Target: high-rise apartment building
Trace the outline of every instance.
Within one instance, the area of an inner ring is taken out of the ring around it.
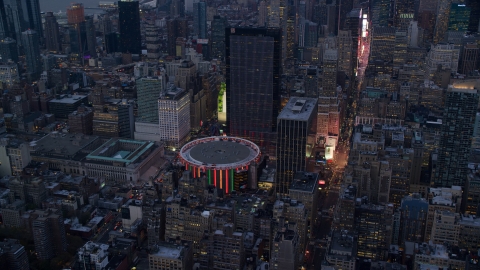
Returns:
[[[337,97],[337,73],[338,65],[337,67],[338,55],[338,51],[335,49],[326,49],[323,58],[323,72],[322,87],[319,92],[319,96],[324,97]]]
[[[120,48],[122,53],[141,54],[141,37],[140,24],[139,1],[123,0],[118,2],[119,14],[119,21],[120,43]]]
[[[59,31],[59,26],[57,22],[56,18],[53,14],[53,12],[47,12],[45,18],[45,41],[46,49],[50,51],[59,52],[61,51],[61,45]]]
[[[147,57],[150,59],[154,60],[158,59],[161,55],[161,38],[159,32],[159,27],[155,25],[155,21],[151,20],[153,21],[147,21],[145,25],[145,38],[147,53]]]
[[[193,3],[193,25],[194,33],[199,39],[203,39],[207,38],[207,27],[206,2],[202,1],[201,2],[197,2]]]
[[[37,32],[33,30],[28,30],[22,33],[22,43],[24,47],[27,66],[27,71],[29,80],[32,81],[38,79],[42,70],[40,56],[39,41],[39,37]]]
[[[179,147],[188,140],[188,136],[190,132],[190,97],[189,92],[173,85],[169,85],[166,91],[162,94],[158,100],[159,123],[160,123],[159,129],[160,139],[166,142],[168,146],[175,148]]]
[[[77,24],[83,22],[85,19],[84,11],[84,7],[82,3],[72,3],[70,7],[66,9],[68,10],[66,11],[67,15],[67,20],[69,24]]]
[[[45,260],[46,259],[50,259],[66,250],[67,244],[64,224],[60,209],[46,209],[44,210],[36,210],[29,215],[33,218],[32,225],[32,229],[36,252],[39,259]]]
[[[226,28],[226,95],[227,123],[231,135],[247,138],[261,147],[270,155],[275,153],[274,147],[277,119],[280,109],[280,74],[281,66],[280,62],[281,52],[281,31],[277,28]]]
[[[19,240],[13,239],[6,239],[0,243],[0,249],[1,249],[0,253],[2,257],[5,256],[6,258],[4,266],[9,269],[27,270],[30,269],[29,264],[28,256],[24,246],[21,245]]]
[[[353,76],[352,71],[353,73],[352,56],[353,55],[352,48],[352,40],[351,31],[346,31],[340,30],[337,35],[338,67],[338,71],[343,71],[351,79]]]
[[[68,122],[70,129],[70,133],[79,133],[87,135],[92,135],[93,129],[93,118],[94,114],[92,108],[82,105],[77,108],[77,110],[72,113],[68,115]]]
[[[158,100],[160,93],[164,91],[165,87],[165,82],[164,77],[152,78],[141,78],[136,81],[137,91],[137,100],[138,108],[137,117],[136,121],[142,122],[153,123],[158,123]]]
[[[437,163],[435,173],[432,184],[437,187],[449,187],[453,185],[464,186],[469,172],[468,165],[472,134],[473,134],[474,124],[479,98],[477,90],[472,87],[469,89],[465,87],[459,88],[450,85],[447,91],[444,112],[444,117],[442,123],[441,137]]]
[[[292,97],[279,115],[278,117],[277,158],[277,168],[276,191],[279,194],[288,194],[288,190],[293,179],[293,175],[298,171],[306,171],[306,157],[310,156],[309,150],[308,139],[309,135],[315,134],[315,129],[317,105],[317,100],[314,98],[306,98]]]

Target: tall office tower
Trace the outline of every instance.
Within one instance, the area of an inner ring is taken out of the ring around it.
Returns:
[[[138,106],[137,121],[151,123],[158,123],[158,99],[161,93],[165,88],[165,81],[161,79],[153,78],[141,78],[136,81],[137,93],[137,102]]]
[[[462,212],[466,212],[467,214],[479,216],[480,212],[480,175],[476,172],[472,172],[468,176],[465,188],[463,193],[462,204]]]
[[[94,102],[93,135],[103,137],[114,137],[133,138],[134,123],[133,114],[133,103],[125,99],[124,100],[116,99],[111,99],[107,102],[101,101],[100,93],[95,93],[95,98],[99,98],[100,100]]]
[[[266,26],[268,17],[268,8],[266,2],[263,0],[259,3],[258,10],[258,25],[259,27],[263,27]]]
[[[281,2],[285,3],[284,2],[284,0],[270,0],[269,2],[268,9],[267,26],[270,27],[274,27],[276,28],[281,27],[281,22],[280,24],[281,16],[283,13],[284,7],[281,7]]]
[[[227,124],[230,130],[230,135],[247,138],[261,147],[267,155],[275,155],[274,145],[276,141],[275,136],[278,115],[280,110],[280,93],[281,29],[277,28],[227,28],[226,33],[226,94]],[[250,109],[245,110],[246,106]]]
[[[453,185],[464,186],[469,172],[468,164],[475,118],[478,105],[479,95],[478,97],[477,89],[464,87],[460,88],[456,88],[450,85],[447,91],[441,134],[437,163],[433,182],[433,186],[438,187],[450,187]]]
[[[337,97],[337,81],[336,83],[337,77],[337,73],[338,65],[337,67],[338,55],[338,51],[335,49],[328,49],[324,51],[323,60],[323,72],[322,87],[319,92],[319,96],[324,97]]]
[[[308,143],[308,137],[315,134],[317,109],[317,98],[307,98],[291,97],[289,101],[278,117],[278,128],[277,151],[277,177],[275,187],[277,195],[287,195],[294,173],[306,170],[306,157],[310,156],[311,147]]]
[[[170,16],[174,17],[183,16],[185,12],[185,0],[172,0],[170,4]],[[193,10],[193,7],[192,8]]]
[[[404,19],[408,18],[413,19],[416,10],[415,9],[415,0],[395,0],[394,3],[394,26],[396,27],[400,27],[402,23],[402,19]]]
[[[162,54],[161,51],[161,37],[159,34],[159,29],[160,28],[155,25],[155,21],[151,20],[150,20],[146,22],[145,27],[145,38],[147,53],[147,58],[154,60],[155,60],[159,59]]]
[[[97,55],[96,50],[96,32],[94,23],[93,18],[93,16],[86,16],[85,19],[86,47],[91,57],[96,58]]]
[[[215,15],[211,23],[211,46],[212,58],[216,58],[222,61],[225,57],[225,28],[227,27],[228,23],[227,19],[224,17],[220,17],[222,16]]]
[[[284,28],[286,32],[286,40],[283,42],[287,45],[284,49],[282,46],[282,50],[285,49],[286,51],[286,59],[292,59],[294,56],[293,52],[294,53],[297,36],[297,22],[298,24],[297,17],[297,12],[296,7],[292,0],[286,0],[288,3],[286,9],[287,13],[286,20]]]
[[[437,69],[438,65],[442,65],[442,69],[450,69],[452,74],[456,74],[458,70],[459,58],[459,49],[455,48],[455,44],[440,44],[434,45],[432,44],[429,52],[426,59],[425,74],[426,79],[432,80]]]
[[[340,30],[337,35],[338,67],[338,71],[343,71],[351,79],[353,78],[352,55],[352,40],[351,31],[346,31]]]
[[[10,269],[26,270],[30,269],[29,264],[28,256],[24,246],[21,245],[19,240],[15,239],[4,239],[0,244],[0,248],[2,251],[2,259],[3,265]]]
[[[359,37],[361,37],[361,30],[362,26],[361,19],[362,10],[360,9],[353,9],[347,15],[345,23],[345,28],[342,30],[349,31],[350,31],[352,39],[352,56],[353,74],[356,74],[358,63]]]
[[[371,19],[373,28],[374,27],[388,27],[391,19],[390,20],[391,1],[389,0],[372,0],[374,1],[370,1]]]
[[[45,16],[45,42],[46,48],[48,51],[59,52],[61,51],[61,45],[59,31],[59,26],[57,22],[56,18],[53,14],[53,12],[47,12]]]
[[[304,78],[305,96],[308,97],[314,98],[318,98],[319,92],[318,94],[319,88],[319,68],[316,66],[310,66],[306,69],[306,73]]]
[[[22,33],[22,43],[24,47],[26,57],[27,69],[28,76],[30,81],[38,79],[42,70],[40,57],[39,40],[38,33],[33,30],[28,30]]]
[[[305,21],[305,26],[304,45],[306,47],[316,47],[318,42],[318,26],[316,23],[309,21]]]
[[[445,40],[445,36],[448,29],[449,16],[451,5],[452,0],[439,0],[437,7],[437,11],[436,14],[437,14],[434,33],[434,37],[433,38],[434,44],[436,44]]]
[[[462,53],[460,63],[459,72],[462,74],[468,75],[472,73],[476,69],[479,57],[479,53],[480,49],[478,47],[476,43],[467,43],[464,47]]]
[[[46,209],[44,210],[36,210],[30,214],[30,218],[33,218],[32,225],[32,230],[36,253],[38,258],[42,260],[49,259],[66,251],[67,244],[64,224],[60,209]]]
[[[470,18],[471,9],[464,4],[456,3],[452,3],[450,9],[448,25],[448,30],[451,31],[457,31],[464,32],[468,31],[468,29]]]
[[[0,62],[4,62],[4,63],[8,62],[9,59],[16,63],[18,60],[17,42],[14,39],[7,37],[6,38],[0,39]]]
[[[84,7],[82,3],[72,3],[70,7],[68,7],[66,12],[67,14],[67,20],[69,24],[75,24],[83,22],[85,19],[84,11]]]
[[[395,48],[395,35],[396,31],[394,27],[374,27],[372,32],[371,45],[369,60],[371,62],[379,61],[383,61],[389,63],[393,63],[393,59],[394,55],[392,52],[392,48]]]
[[[346,22],[351,15],[350,13],[354,10],[354,1],[352,0],[341,0],[337,2],[338,13],[338,17],[337,19],[338,23],[337,29],[340,30],[350,30],[347,25]]]
[[[158,100],[158,108],[160,128],[159,132],[161,140],[167,143],[169,147],[177,148],[184,144],[188,139],[190,131],[190,96],[188,91],[177,87],[172,84],[168,86],[166,91],[162,94]]]
[[[199,2],[193,3],[193,25],[194,35],[196,35],[199,39],[203,39],[207,38],[207,28],[206,7],[206,3],[202,1],[203,2]]]
[[[168,53],[169,55],[174,56],[177,54],[176,51],[176,41],[178,37],[185,38],[188,36],[188,22],[186,19],[180,18],[176,18],[167,21],[167,39],[168,45],[167,43]],[[225,31],[225,29],[222,30]]]
[[[466,0],[465,2],[466,6],[470,8],[471,9],[470,16],[468,31],[473,32],[480,32],[479,27],[480,29],[480,2],[475,0]]]
[[[399,243],[391,243],[394,244],[404,245],[406,241],[411,242],[423,242],[424,239],[425,229],[427,219],[429,203],[426,199],[422,198],[420,194],[415,194],[404,197],[401,202],[400,211],[400,222]]]
[[[141,37],[140,24],[139,1],[127,1],[123,0],[118,2],[119,14],[119,21],[120,43],[120,48],[122,53],[141,54]]]
[[[408,54],[407,56],[408,38],[408,31],[404,30],[398,30],[396,31],[395,32],[395,43],[393,59],[393,67],[397,70],[401,68],[407,62]]]
[[[357,257],[365,258],[374,260],[385,260],[390,243],[390,239],[392,223],[393,210],[393,206],[383,206],[371,204],[362,204],[356,207],[356,227],[358,231],[357,253]]]
[[[23,0],[5,0],[0,2],[1,6],[0,11],[0,15],[6,15],[0,19],[3,25],[4,31],[8,37],[14,38],[19,46],[21,46],[22,38],[22,32],[29,30],[35,30],[39,36],[39,42],[43,42],[43,28],[40,11],[39,0],[29,0],[31,1]]]

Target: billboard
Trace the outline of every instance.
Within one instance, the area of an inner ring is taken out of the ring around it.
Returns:
[[[326,146],[325,149],[325,158],[328,162],[328,160],[332,160],[334,155],[334,148],[331,146]]]

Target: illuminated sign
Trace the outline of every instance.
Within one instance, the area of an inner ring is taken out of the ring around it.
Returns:
[[[325,158],[327,161],[333,159],[334,150],[333,147],[329,146],[325,147]]]
[[[326,184],[325,180],[319,180],[318,183],[320,185],[325,185]]]
[[[414,18],[414,14],[410,13],[406,13],[408,14],[400,14],[400,18],[403,19],[412,19]]]

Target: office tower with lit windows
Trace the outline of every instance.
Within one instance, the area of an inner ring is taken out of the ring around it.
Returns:
[[[0,62],[2,62],[6,63],[9,59],[16,63],[16,61],[17,63],[19,58],[18,57],[17,42],[13,39],[9,37],[5,37],[7,38],[0,39]]]
[[[394,26],[397,27],[401,27],[402,21],[402,19],[409,18],[413,19],[413,15],[415,14],[415,0],[398,0],[394,1]]]
[[[442,123],[441,136],[435,173],[433,177],[433,186],[438,187],[451,187],[452,185],[465,186],[469,170],[468,166],[471,143],[479,97],[477,90],[472,87],[449,86],[447,91],[444,112],[444,117]]]
[[[42,70],[41,62],[40,58],[39,39],[38,33],[33,30],[28,30],[22,33],[22,43],[24,47],[25,55],[27,66],[27,70],[29,81],[33,81],[39,78]]]
[[[451,4],[452,0],[439,0],[438,3],[436,16],[437,14],[434,33],[433,39],[435,45],[436,44],[445,40],[445,36],[448,29]]]
[[[68,10],[66,11],[67,15],[67,20],[69,24],[75,24],[83,22],[85,18],[84,11],[84,7],[82,3],[72,3],[70,7],[66,9]]]
[[[450,9],[448,25],[448,29],[449,31],[453,31],[466,32],[468,29],[470,17],[471,9],[464,4],[456,3],[452,3]]]
[[[424,240],[425,228],[427,219],[429,203],[425,198],[421,198],[420,194],[411,194],[411,195],[404,197],[401,202],[400,211],[400,224],[399,239],[399,243],[391,243],[394,244],[404,245],[405,241],[414,242],[423,242]]]
[[[362,24],[361,20],[362,10],[357,8],[350,11],[347,15],[345,22],[345,26],[343,30],[350,31],[352,40],[352,56],[353,74],[356,74],[357,68],[358,57],[359,41],[359,37],[361,37],[361,32]]]
[[[167,30],[167,50],[169,55],[174,56],[177,54],[176,49],[176,41],[178,37],[185,38],[188,36],[188,22],[186,19],[182,18],[177,18],[173,19],[167,20],[166,24]],[[224,27],[222,31],[225,31]]]
[[[289,101],[278,116],[278,121],[277,126],[278,130],[277,149],[277,177],[275,186],[277,194],[287,195],[292,180],[294,175],[297,171],[306,171],[306,158],[311,155],[312,147],[307,141],[308,137],[315,134],[315,129],[317,106],[317,99],[313,98],[309,98],[291,97]]]
[[[167,86],[166,91],[162,94],[158,100],[159,126],[159,133],[160,139],[166,143],[170,148],[177,148],[184,144],[189,139],[190,129],[190,98],[189,91],[179,88],[172,84]]]
[[[193,23],[194,35],[196,35],[199,39],[203,39],[207,38],[207,26],[206,3],[202,1],[203,2],[197,2],[193,3]]]
[[[277,28],[226,28],[226,92],[227,124],[230,130],[230,135],[246,138],[258,145],[269,155],[275,155],[275,135],[277,128],[277,119],[280,109],[280,101],[281,44],[281,29]]]
[[[319,96],[324,97],[337,97],[337,73],[338,67],[337,63],[338,59],[338,51],[335,49],[326,49],[323,58],[323,77],[320,91]]]
[[[139,1],[118,1],[119,15],[119,21],[120,43],[120,48],[122,53],[141,54],[141,37],[140,24]]]
[[[372,0],[371,2],[370,0],[372,19],[371,17],[372,22],[372,26],[377,27],[389,27],[390,17],[391,1],[389,0]]]
[[[19,1],[21,0],[14,0],[10,1],[0,1],[0,28],[0,32],[4,32],[4,35],[12,38],[16,40],[18,45],[22,47],[22,32],[29,30],[33,30],[37,32],[38,36],[38,42],[43,42],[43,26],[40,11],[39,0]]]
[[[369,57],[370,57],[369,61],[371,62],[380,61],[389,63],[393,63],[394,52],[393,54],[391,49],[395,48],[395,35],[396,31],[394,27],[374,27],[372,33],[370,54]]]
[[[479,30],[480,26],[480,2],[476,0],[466,0],[465,2],[466,6],[470,8],[471,9],[469,22],[468,31],[473,32],[480,32]]]
[[[45,18],[45,41],[46,49],[49,51],[60,52],[61,50],[61,45],[59,31],[59,26],[57,22],[56,18],[53,14],[53,12],[47,12]]]
[[[337,35],[338,65],[338,71],[343,71],[351,80],[353,73],[352,75],[353,70],[352,63],[352,40],[351,31],[346,31],[340,30]]]

